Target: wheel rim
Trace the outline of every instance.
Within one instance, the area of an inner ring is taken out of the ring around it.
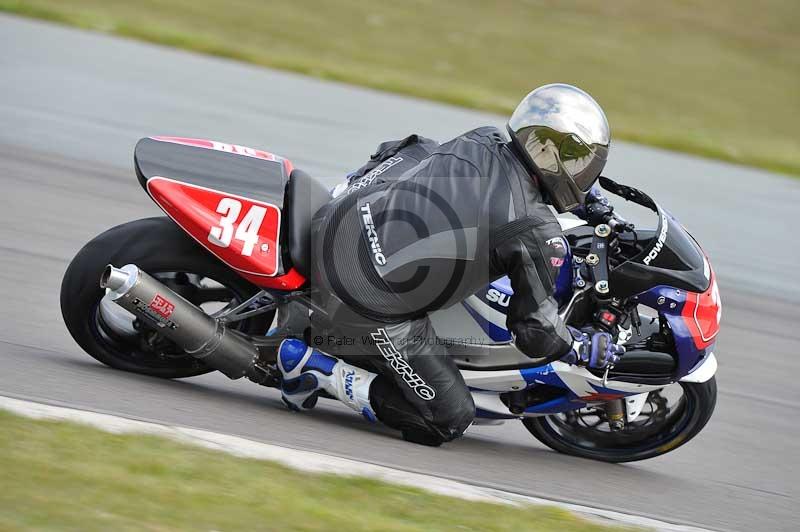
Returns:
[[[583,409],[566,413],[546,416],[541,421],[541,426],[549,435],[576,450],[584,453],[610,455],[627,455],[646,452],[671,443],[686,430],[696,413],[697,399],[678,382],[667,387],[650,393],[641,414],[621,431],[611,431],[602,411]]]
[[[153,369],[182,367],[189,369],[202,370],[206,367],[198,360],[185,353],[172,342],[161,336],[155,329],[140,321],[135,316],[112,301],[108,295],[104,295],[95,306],[90,324],[93,336],[119,359],[138,366]],[[223,283],[209,276],[189,272],[173,271],[147,272],[189,301],[201,307],[206,313],[211,314],[228,305],[235,305],[247,299],[248,295],[235,287]],[[231,328],[242,330],[247,328],[247,320],[234,324]]]

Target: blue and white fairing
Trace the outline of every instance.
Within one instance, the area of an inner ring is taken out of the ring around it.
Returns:
[[[508,277],[503,277],[471,296],[461,303],[466,311],[479,326],[491,342],[498,343],[508,343],[513,339],[506,327],[506,316],[512,293]]]
[[[625,390],[603,386],[601,379],[584,369],[560,362],[555,362],[544,366],[499,372],[489,371],[462,371],[467,382],[472,388],[478,416],[496,419],[519,417],[509,413],[507,408],[497,398],[497,392],[512,391],[544,385],[565,389],[567,394],[547,402],[526,409],[524,415],[544,415],[580,408],[593,401],[606,401],[655,389],[659,387],[636,384],[624,386]],[[485,334],[485,341],[496,344],[510,344],[513,338],[506,327],[506,314],[513,292],[508,277],[502,277],[464,301],[462,306]],[[554,296],[561,305],[566,304],[573,292],[573,273],[572,254],[567,243],[567,252],[564,263],[557,276]],[[571,219],[559,219],[564,230],[585,224]]]
[[[543,366],[501,370],[462,370],[465,381],[472,391],[478,417],[498,419],[545,415],[578,409],[590,404],[625,398],[628,420],[635,419],[645,403],[649,392],[661,388],[665,385],[627,382],[617,379],[606,382],[583,367],[557,361]],[[456,345],[458,341],[457,335],[496,353],[500,350],[515,349],[512,337],[506,327],[506,314],[513,292],[508,277],[502,277],[458,305],[432,314],[431,319],[437,331],[446,331]],[[655,287],[641,295],[641,303],[656,308],[660,296],[674,295],[665,291],[677,292],[675,299],[666,298],[667,303],[677,304],[663,314],[673,328],[679,353],[679,372],[675,378],[688,381],[702,382],[712,377],[716,369],[716,360],[710,349],[712,342],[700,343],[699,333],[692,331],[701,327],[693,308],[700,308],[702,296],[710,300],[716,297],[716,285],[712,283],[705,294],[676,291],[665,286]],[[499,398],[500,393],[529,389],[542,385],[563,389],[565,393],[557,398],[529,407],[520,415],[512,414]],[[555,295],[560,305],[565,305],[572,296],[574,276],[571,252],[568,248],[566,259],[557,277]],[[564,231],[585,224],[581,221],[559,218]]]

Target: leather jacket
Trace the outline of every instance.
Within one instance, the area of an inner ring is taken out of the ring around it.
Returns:
[[[322,279],[343,301],[368,318],[385,321],[400,321],[414,318],[460,302],[503,275],[508,275],[514,293],[508,305],[506,324],[521,352],[544,363],[557,359],[569,352],[573,340],[557,312],[559,308],[554,298],[555,279],[566,254],[566,244],[559,223],[544,200],[533,176],[503,132],[491,126],[470,131],[434,149],[430,155],[398,176],[389,171],[354,179],[345,193],[335,199],[316,216],[336,220],[337,234],[346,242],[359,241],[357,253],[344,251],[330,230],[317,237],[328,265],[349,263],[351,267]],[[330,225],[317,223],[317,231]]]

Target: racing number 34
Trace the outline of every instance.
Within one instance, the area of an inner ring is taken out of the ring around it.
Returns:
[[[236,224],[242,209],[242,203],[234,198],[224,197],[220,201],[216,209],[217,213],[222,215],[217,225],[211,227],[208,237],[209,242],[220,247],[227,248],[234,238],[242,242],[241,255],[250,257],[259,238],[259,231],[267,210],[264,206],[252,205],[240,222]]]

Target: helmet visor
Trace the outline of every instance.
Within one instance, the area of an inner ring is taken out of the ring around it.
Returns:
[[[559,147],[559,157],[563,167],[581,191],[587,192],[597,179],[605,164],[605,153],[600,153],[585,143],[575,135],[565,135]]]

